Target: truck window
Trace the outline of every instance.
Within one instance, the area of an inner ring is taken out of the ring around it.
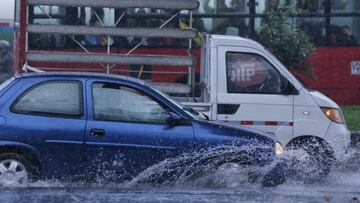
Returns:
[[[269,94],[281,94],[281,77],[279,72],[265,59],[261,56],[256,54],[249,53],[231,52],[227,52],[226,55],[227,86],[227,93],[236,93]]]

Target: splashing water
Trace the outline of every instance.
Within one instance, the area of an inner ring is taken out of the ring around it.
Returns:
[[[29,184],[29,188],[2,188],[0,195],[0,201],[5,202],[107,202],[174,202],[178,203],[187,202],[254,202],[355,202],[360,198],[359,188],[360,184],[360,151],[350,150],[347,156],[333,167],[329,175],[320,181],[309,183],[294,181],[290,178],[283,184],[274,188],[261,188],[258,180],[251,180],[251,173],[255,170],[249,165],[243,165],[232,162],[221,164],[214,164],[215,161],[209,163],[209,167],[202,170],[206,174],[196,175],[191,178],[191,173],[185,171],[193,171],[191,166],[206,164],[206,157],[213,157],[210,155],[228,155],[224,149],[221,153],[213,149],[213,152],[188,153],[176,158],[168,159],[149,168],[129,182],[124,184],[114,183],[89,184],[60,182],[55,180],[40,181]],[[293,150],[283,154],[286,159],[296,158],[301,159],[308,155],[302,150]],[[239,148],[229,148],[229,153],[249,149]],[[167,177],[173,177],[172,181],[163,181]],[[158,184],[154,186],[154,181],[158,179]],[[214,170],[210,168],[218,165]]]
[[[255,149],[249,146],[239,147],[231,146],[233,147],[220,148],[216,148],[195,153],[186,153],[178,157],[167,159],[145,170],[126,184],[129,187],[146,184],[169,185],[189,185],[205,187],[214,187],[233,188],[243,184],[247,184],[250,182],[258,182],[266,171],[271,170],[271,167],[262,167],[256,166],[256,162],[247,152]]]
[[[146,169],[128,182],[123,183],[100,180],[103,175],[97,179],[95,183],[52,180],[46,180],[34,182],[27,185],[31,187],[101,187],[105,186],[112,187],[122,187],[155,186],[192,186],[208,188],[238,188],[245,185],[260,185],[261,181],[266,173],[270,171],[277,163],[276,160],[268,166],[261,167],[256,164],[254,159],[245,153],[254,150],[254,146],[244,146],[240,147],[234,146],[229,147],[215,148],[197,152],[185,153],[177,157],[167,159]],[[332,170],[349,171],[360,171],[360,158],[354,163],[355,157],[360,157],[360,152],[355,150],[349,152],[347,156],[339,163],[332,168]],[[299,166],[298,170],[302,171],[302,176],[295,178],[289,175],[287,179],[287,183],[294,184],[305,184],[309,183],[300,178],[308,176],[315,168],[310,163]],[[309,157],[308,153],[301,149],[285,151],[284,157],[289,163],[295,159],[302,163],[306,163]],[[107,176],[113,176],[113,173],[102,166],[99,170]],[[10,187],[23,187],[16,185],[10,185]]]
[[[268,147],[250,146],[223,146],[195,152],[185,153],[177,157],[169,158],[148,168],[129,181],[120,183],[111,178],[106,179],[108,177],[113,177],[115,173],[105,167],[109,164],[99,165],[99,177],[95,176],[95,183],[89,183],[85,181],[75,181],[70,177],[66,177],[60,181],[55,179],[37,181],[24,185],[28,187],[52,187],[56,188],[61,187],[101,187],[105,186],[112,187],[135,187],[143,185],[161,186],[174,185],[189,185],[210,188],[235,188],[245,184],[254,183],[259,183],[265,173],[271,169],[272,165],[260,168],[256,160],[249,154],[259,149],[271,152]],[[21,187],[17,185],[10,185],[10,187]],[[117,164],[120,168],[123,164]],[[268,156],[264,152],[263,156]],[[114,167],[114,162],[110,164]],[[103,176],[106,180],[101,180]],[[121,155],[119,159],[123,158]]]

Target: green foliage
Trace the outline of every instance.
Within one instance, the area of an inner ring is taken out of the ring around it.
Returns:
[[[312,64],[309,59],[309,55],[314,51],[314,47],[306,33],[302,31],[293,29],[291,25],[288,21],[289,18],[293,13],[290,7],[285,7],[275,11],[268,11],[265,13],[266,17],[262,24],[261,30],[260,32],[259,41],[275,55],[285,66],[289,68],[293,68],[298,71],[304,73],[309,76],[313,77]]]
[[[360,106],[358,105],[351,105],[349,106],[341,106],[341,108],[345,118],[345,120],[350,131],[354,131],[359,132],[360,130]]]
[[[10,45],[12,43],[13,39],[13,33],[9,32],[1,32],[0,30],[0,40],[4,40],[9,41]]]

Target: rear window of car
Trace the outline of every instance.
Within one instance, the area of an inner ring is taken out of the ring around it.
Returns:
[[[83,111],[82,84],[78,81],[51,81],[38,84],[26,91],[16,100],[12,106],[12,111],[16,113],[50,116],[71,117],[79,117],[82,115]]]

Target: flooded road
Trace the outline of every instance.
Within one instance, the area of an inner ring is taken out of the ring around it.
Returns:
[[[32,183],[30,187],[22,188],[1,188],[0,193],[0,202],[57,202],[61,203],[68,202],[144,202],[172,202],[176,203],[197,202],[207,202],[211,203],[234,202],[308,202],[359,202],[360,196],[360,157],[358,152],[353,153],[341,163],[335,166],[330,174],[323,180],[313,183],[304,183],[289,179],[282,185],[272,188],[263,188],[260,183],[249,183],[242,177],[241,172],[232,170],[224,170],[219,174],[212,177],[211,181],[186,183],[166,185],[136,185],[109,183],[100,183],[91,185],[87,185],[79,183],[65,184],[54,181],[48,181]]]
[[[320,183],[312,184],[286,183],[275,188],[262,188],[257,185],[244,185],[234,188],[210,188],[188,187],[183,186],[175,187],[168,187],[164,186],[158,187],[146,187],[126,188],[119,186],[103,186],[87,188],[75,187],[39,187],[3,189],[0,192],[0,202],[57,202],[61,203],[66,202],[145,202],[172,202],[176,203],[195,202],[245,202],[342,202],[358,202],[357,199],[360,199],[360,174],[335,172],[330,174],[328,178]]]

